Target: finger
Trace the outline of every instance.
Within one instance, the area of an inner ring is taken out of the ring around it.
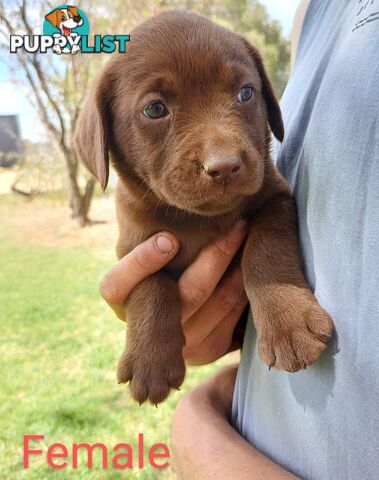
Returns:
[[[227,237],[222,237],[206,247],[201,251],[196,259],[184,272],[181,276],[178,283],[182,304],[182,314],[184,321],[191,317],[206,301],[210,296],[225,272],[233,258],[239,249],[246,235],[246,222],[242,220],[228,233]]]
[[[199,345],[192,347],[185,346],[183,350],[183,355],[188,365],[197,366],[208,364],[213,362],[220,358],[230,351],[230,347],[232,343],[234,329],[243,312],[245,307],[241,305],[238,305],[230,311],[203,342]]]
[[[125,317],[123,305],[132,290],[145,278],[159,270],[169,262],[176,254],[179,248],[179,244],[174,235],[168,232],[162,232],[151,237],[136,247],[128,254],[119,261],[105,276],[100,284],[100,292],[103,297],[115,312],[119,318],[124,319]]]
[[[229,312],[237,306],[245,307],[248,300],[245,292],[242,271],[240,265],[236,265],[230,273],[216,288],[214,292],[204,305],[190,318],[183,324],[183,328],[187,345],[200,345],[210,334]]]

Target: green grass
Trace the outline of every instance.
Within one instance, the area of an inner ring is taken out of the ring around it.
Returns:
[[[170,469],[161,471],[146,468],[142,470],[102,470],[100,456],[95,456],[93,469],[89,471],[82,461],[78,469],[54,470],[39,458],[32,459],[29,470],[23,470],[22,459],[23,434],[43,434],[46,442],[37,444],[44,449],[56,441],[70,446],[75,442],[103,442],[111,449],[117,443],[124,442],[136,445],[138,434],[143,432],[147,446],[157,442],[169,443],[170,426],[173,410],[181,395],[211,373],[215,366],[190,369],[183,389],[171,395],[165,403],[157,408],[147,405],[140,406],[131,399],[126,388],[117,384],[115,377],[115,367],[124,343],[124,325],[114,317],[99,296],[97,286],[101,275],[114,263],[112,247],[105,256],[84,247],[56,248],[30,244],[17,238],[17,233],[7,229],[6,218],[12,214],[13,202],[3,197],[0,202],[0,338],[1,375],[0,380],[0,478],[8,480],[19,479],[117,479],[121,478],[162,479],[174,478]]]

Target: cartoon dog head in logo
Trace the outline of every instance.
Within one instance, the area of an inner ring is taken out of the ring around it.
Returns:
[[[67,36],[71,35],[71,30],[77,28],[83,24],[83,18],[79,15],[77,7],[68,6],[65,8],[58,8],[45,16],[45,19],[51,23],[55,27],[59,29],[62,35]]]

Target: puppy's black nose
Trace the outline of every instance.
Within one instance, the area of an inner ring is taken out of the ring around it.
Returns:
[[[76,23],[79,23],[80,22],[82,18],[79,16],[74,16],[73,19]]]
[[[209,176],[217,183],[227,183],[235,179],[239,176],[242,164],[240,156],[219,156],[208,159],[204,165],[204,169]]]

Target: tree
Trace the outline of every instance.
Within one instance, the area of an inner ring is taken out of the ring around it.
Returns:
[[[79,167],[79,162],[71,143],[71,137],[90,78],[90,73],[93,66],[84,56],[76,56],[72,55],[57,59],[54,55],[46,55],[38,53],[26,53],[19,50],[16,54],[8,56],[9,66],[17,71],[20,82],[27,85],[30,93],[30,99],[34,105],[39,116],[49,135],[61,152],[66,165],[71,213],[72,217],[82,226],[88,221],[88,213],[96,182],[91,178],[86,181],[84,186],[80,186]],[[39,9],[24,0],[20,3],[10,5],[0,1],[0,18],[3,43],[9,44],[9,35],[18,34],[32,35],[37,33],[36,26],[40,27],[45,15],[52,8],[42,1]]]
[[[249,40],[261,51],[267,70],[269,76],[272,82],[276,95],[280,97],[288,80],[290,67],[290,44],[289,40],[283,36],[282,29],[279,23],[274,20],[270,20],[266,9],[262,3],[256,0],[221,0],[221,4],[219,10],[215,16],[215,20],[239,34],[241,34]]]
[[[256,0],[157,0],[153,1],[143,0],[138,2],[127,0],[106,0],[105,7],[110,13],[108,20],[108,27],[112,24],[119,31],[125,31],[129,32],[132,27],[146,18],[163,10],[172,9],[181,9],[192,10],[207,16],[218,23],[242,35],[252,42],[262,53],[269,76],[272,81],[275,92],[280,97],[288,80],[290,67],[290,40],[284,37],[280,24],[276,21],[270,19],[267,11],[262,1]]]

